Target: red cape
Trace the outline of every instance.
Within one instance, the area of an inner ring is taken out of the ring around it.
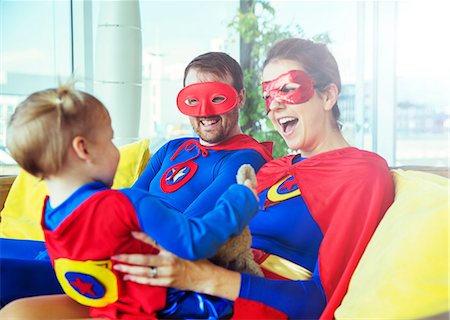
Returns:
[[[267,161],[273,160],[272,152],[273,146],[273,142],[269,141],[263,142],[261,143],[249,136],[245,134],[238,134],[216,145],[212,146],[205,146],[200,143],[197,139],[190,139],[183,142],[169,159],[174,160],[180,152],[184,149],[188,151],[192,150],[193,146],[197,146],[198,149],[205,155],[207,154],[207,150],[236,150],[251,149],[257,151]],[[196,155],[189,159],[191,160],[195,158],[201,153],[196,154]]]
[[[394,195],[393,181],[386,161],[375,153],[349,147],[322,153],[292,165],[293,155],[269,162],[261,168],[257,175],[259,192],[268,188],[287,175],[293,175],[297,182],[303,198],[312,215],[320,227],[324,237],[319,252],[319,273],[328,303],[320,319],[332,319],[336,309],[340,304],[346,292],[351,277],[367,245],[380,221],[393,201]]]

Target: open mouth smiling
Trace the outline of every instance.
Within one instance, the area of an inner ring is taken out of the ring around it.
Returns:
[[[221,120],[220,116],[216,117],[209,117],[202,120],[200,120],[201,125],[206,127],[211,126],[216,124]]]
[[[288,133],[292,132],[295,126],[298,122],[298,119],[293,117],[286,117],[278,119],[278,122],[282,129],[283,133]]]

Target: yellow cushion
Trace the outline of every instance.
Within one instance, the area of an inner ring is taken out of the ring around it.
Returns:
[[[45,240],[40,225],[43,202],[48,193],[47,188],[44,182],[22,170],[14,182],[7,197],[4,208],[1,212],[0,237],[5,238],[40,240]],[[113,188],[119,189],[131,186],[139,176],[149,160],[149,139],[144,139],[137,142],[126,145],[120,147],[120,160],[114,181]]]
[[[29,174],[22,169],[12,185],[1,214],[0,233],[0,237],[7,238],[43,240],[43,234],[40,226],[40,222],[44,198],[48,194],[46,186],[44,182]]]
[[[144,139],[139,141],[129,144],[120,147],[120,159],[118,167],[112,188],[115,189],[127,188],[134,184],[137,179],[145,168],[148,162],[150,157],[149,148],[149,139]]]
[[[415,171],[393,170],[396,192],[395,200],[378,227],[365,252],[351,280],[346,296],[334,315],[338,319],[409,319],[426,317],[447,312],[449,308],[449,264],[448,260],[449,192],[450,180],[436,175]]]

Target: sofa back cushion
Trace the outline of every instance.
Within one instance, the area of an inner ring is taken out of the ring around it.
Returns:
[[[44,182],[22,170],[14,181],[7,198],[3,209],[1,212],[0,237],[5,238],[36,240],[44,240],[43,232],[40,225],[43,203],[45,197],[48,193],[47,188]],[[119,147],[120,155],[120,159],[117,172],[114,181],[113,188],[117,189],[129,187],[136,181],[148,162],[149,158],[149,139],[145,139]]]
[[[426,317],[443,313],[449,310],[449,254],[448,250],[449,204],[449,179],[432,174],[415,171],[392,170],[396,192],[395,200],[378,227],[353,275],[346,295],[340,307],[336,310],[335,317],[339,319],[409,319]]]

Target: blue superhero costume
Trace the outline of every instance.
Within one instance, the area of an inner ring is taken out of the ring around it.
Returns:
[[[190,216],[200,216],[213,209],[215,200],[232,184],[236,182],[236,174],[241,164],[251,164],[256,172],[266,161],[271,160],[271,147],[258,142],[247,135],[239,134],[215,146],[206,147],[200,144],[197,138],[183,138],[170,141],[158,150],[151,158],[149,163],[143,173],[132,188],[138,188],[148,191],[153,195],[159,197],[181,213]]]
[[[262,191],[259,195],[260,200],[259,205],[260,211],[250,223],[250,227],[252,235],[252,246],[255,250],[256,261],[261,265],[266,278],[279,280],[269,280],[242,274],[242,282],[240,296],[257,301],[277,301],[269,304],[296,318],[300,315],[293,310],[304,309],[300,317],[312,319],[318,318],[326,303],[319,279],[312,279],[318,256],[318,251],[323,238],[323,234],[307,207],[296,182],[292,175],[288,175],[272,186]],[[277,268],[280,263],[280,257],[304,268],[299,270],[281,269]],[[305,159],[298,156],[292,162],[297,163]],[[274,269],[271,264],[266,263],[275,256]],[[285,281],[286,279],[295,280],[303,280],[303,285],[299,285],[298,281]],[[311,297],[307,300],[301,297],[306,293]],[[282,298],[276,294],[280,291],[283,292]],[[304,306],[299,306],[298,303],[304,303]]]
[[[91,306],[91,317],[100,317],[129,319],[134,318],[156,318],[156,312],[166,306],[166,289],[119,280],[124,276],[112,269],[111,255],[121,253],[142,253],[157,254],[156,249],[133,238],[130,231],[144,231],[164,247],[182,257],[189,259],[198,259],[211,257],[230,236],[239,234],[257,211],[253,194],[245,187],[238,185],[231,186],[218,200],[214,210],[200,218],[187,218],[147,193],[136,189],[110,190],[100,183],[94,182],[81,187],[64,202],[56,208],[51,208],[47,199],[44,209],[44,217],[42,223],[47,247],[59,281],[67,294],[80,303]],[[239,199],[248,205],[245,214],[240,213],[233,204],[234,199]],[[178,302],[174,307],[183,310],[186,306]],[[205,317],[205,310],[193,310],[202,312],[196,317]]]
[[[214,208],[214,202],[231,184],[235,183],[237,171],[242,164],[251,164],[256,171],[267,161],[272,159],[271,153],[272,143],[260,143],[247,135],[239,134],[215,146],[204,146],[200,144],[198,138],[184,138],[172,140],[159,149],[152,157],[143,173],[133,186],[147,191],[169,204],[181,214],[191,217],[200,217]],[[213,297],[204,297],[192,292],[187,293],[169,288],[169,292],[173,293],[168,299],[176,304],[186,300],[191,300],[193,305],[209,305],[212,301],[221,299]],[[168,305],[160,315],[164,318],[174,317],[179,318],[188,318],[194,315],[187,310],[184,314]],[[216,318],[213,311],[210,315]],[[212,306],[209,310],[215,310]]]
[[[253,240],[252,247],[259,249],[256,256],[266,274],[266,279],[242,273],[240,293],[234,304],[234,319],[257,318],[332,319],[335,310],[339,305],[345,293],[352,274],[369,240],[387,209],[392,204],[394,195],[392,178],[385,160],[373,153],[350,147],[323,153],[304,160],[296,156],[287,156],[267,163],[257,174],[258,186],[260,197],[260,211],[250,223]]]

